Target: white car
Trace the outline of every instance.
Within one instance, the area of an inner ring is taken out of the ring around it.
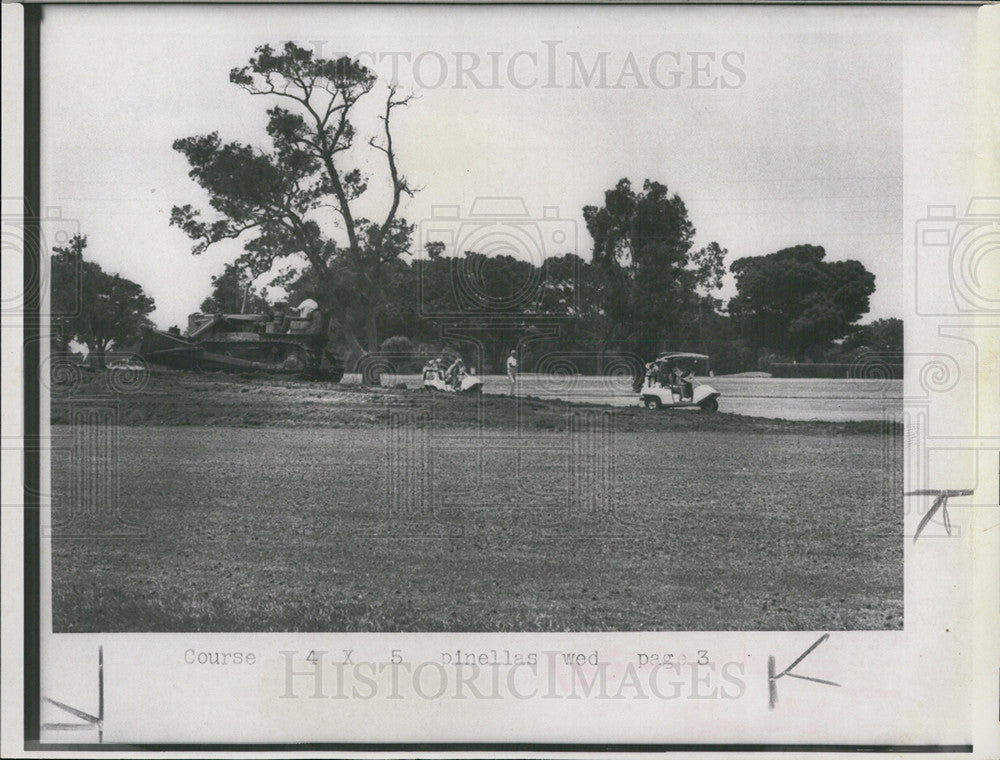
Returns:
[[[440,391],[454,393],[476,393],[482,391],[483,381],[473,371],[468,373],[463,371],[460,376],[457,388],[446,379],[444,371],[432,364],[424,365],[422,374],[423,386],[427,391]]]
[[[683,367],[705,361],[706,369],[709,357],[703,354],[673,352],[659,355],[654,362],[651,362],[644,377],[637,380],[635,388],[639,395],[641,403],[648,409],[653,410],[664,408],[689,408],[696,407],[706,411],[714,412],[718,410],[718,400],[720,393],[710,386],[696,380],[693,373],[689,370],[683,375],[678,383],[672,384],[662,381],[671,365]]]

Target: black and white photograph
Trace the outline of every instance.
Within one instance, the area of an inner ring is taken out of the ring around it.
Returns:
[[[792,35],[779,46],[748,35],[640,35],[609,51],[556,25],[537,42],[500,9],[464,10],[463,33],[439,29],[440,14],[395,11],[399,33],[374,9],[331,24],[328,41],[275,38],[265,11],[257,34],[218,35],[212,12],[202,36],[171,33],[175,14],[135,13],[135,25],[102,39],[85,72],[66,44],[94,46],[100,18],[51,19],[54,56],[43,99],[43,198],[60,211],[65,241],[52,247],[52,305],[55,327],[51,356],[53,434],[88,437],[53,455],[53,631],[547,631],[900,629],[903,623],[901,217],[902,132],[900,66],[867,36]],[[104,540],[71,518],[102,476],[94,464],[115,435],[116,502]],[[375,23],[381,49],[368,51],[363,30]]]
[[[903,16],[903,8],[406,5],[44,5],[37,19],[37,100],[25,99],[26,114],[37,113],[37,207],[4,191],[4,236],[31,237],[16,215],[36,219],[38,321],[23,363],[37,362],[39,473],[37,489],[43,741],[233,741],[564,741],[779,742],[923,746],[972,753],[967,701],[948,698],[937,735],[905,731],[932,702],[887,706],[920,679],[915,671],[883,687],[855,682],[864,654],[849,642],[874,642],[886,667],[899,668],[932,640],[956,643],[935,648],[946,697],[971,682],[972,620],[972,579],[996,551],[995,470],[997,263],[1000,191],[989,194],[983,135],[983,19],[972,6]],[[579,732],[450,724],[429,708],[469,683],[474,700],[444,705],[458,715],[526,715],[529,673],[553,714],[572,714]],[[401,718],[390,727],[369,717],[398,698],[382,671],[412,660],[428,659],[406,670]],[[191,723],[165,683],[177,678],[177,692],[215,704],[217,724]],[[338,729],[313,697],[336,693],[353,719]],[[612,729],[591,692],[612,700],[634,715]],[[659,700],[675,711],[671,727],[644,722]],[[750,693],[762,717],[751,726],[740,700]],[[939,552],[968,541],[960,568]],[[870,699],[880,706],[854,724],[847,716]],[[45,660],[74,662],[72,684]],[[112,717],[132,705],[137,717],[115,730]],[[812,723],[825,699],[832,714],[821,728]]]

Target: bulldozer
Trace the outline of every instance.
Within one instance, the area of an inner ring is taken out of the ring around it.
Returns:
[[[189,315],[187,335],[148,328],[144,330],[140,353],[147,362],[180,369],[207,371],[260,372],[307,377],[311,379],[339,382],[344,372],[343,362],[329,344],[328,319],[319,309],[308,318],[299,319],[262,314],[209,314],[197,313]]]

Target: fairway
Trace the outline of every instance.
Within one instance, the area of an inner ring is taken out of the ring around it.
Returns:
[[[859,378],[827,379],[720,376],[697,378],[720,392],[719,405],[722,412],[775,419],[829,421],[880,420],[898,413],[902,406],[903,381],[896,379]],[[623,407],[640,405],[638,395],[631,389],[631,378],[626,376],[550,375],[523,373],[518,376],[517,395],[551,399],[561,399],[578,403],[606,404]],[[510,393],[510,381],[505,375],[484,375],[485,393],[501,395]],[[384,374],[381,379],[388,388],[402,382],[409,388],[421,387],[420,376]],[[356,383],[361,380],[356,374],[344,377],[345,383]]]
[[[583,425],[550,432],[469,427],[429,428],[421,423],[373,424],[364,428],[141,426],[119,429],[120,515],[146,529],[146,537],[53,539],[53,623],[55,631],[409,631],[901,629],[903,618],[901,474],[886,462],[885,439],[877,432],[831,433],[818,424],[790,423],[755,428],[730,415],[717,415],[707,431],[690,422],[650,432],[606,422],[596,436]],[[53,492],[66,493],[72,472],[68,457],[53,456]]]

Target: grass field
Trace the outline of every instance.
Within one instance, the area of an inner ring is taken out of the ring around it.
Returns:
[[[786,422],[720,414],[648,412],[538,400],[442,398],[411,391],[321,388],[303,383],[177,375],[154,376],[144,390],[120,397],[118,459],[120,515],[146,530],[142,538],[53,538],[53,626],[56,631],[376,631],[901,629],[903,617],[902,515],[898,424]],[[71,511],[69,482],[87,458],[56,454],[53,461],[54,521]],[[69,397],[53,400],[54,437],[72,435]]]

